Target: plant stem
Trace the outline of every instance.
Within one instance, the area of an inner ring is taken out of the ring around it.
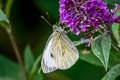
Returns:
[[[16,44],[15,40],[13,36],[10,28],[5,28],[8,34],[10,40],[13,47],[13,49],[17,58],[18,61],[24,74],[25,79],[28,80],[28,79],[24,66],[21,56]],[[4,26],[5,26],[5,25],[4,24]]]
[[[112,44],[115,49],[119,52],[120,52],[120,47],[117,45],[116,44],[112,39]]]

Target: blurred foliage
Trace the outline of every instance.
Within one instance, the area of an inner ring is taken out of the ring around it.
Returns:
[[[30,46],[28,46],[25,48],[24,57],[24,61],[25,67],[27,71],[28,75],[30,73],[29,70],[30,72],[35,61],[34,57],[30,48]]]
[[[15,79],[20,80],[24,80],[23,75],[21,71],[21,69],[18,64],[15,63],[10,60],[6,59],[6,58],[0,55],[0,80],[17,80]]]
[[[103,80],[115,80],[120,74],[120,64],[116,64],[118,65],[113,66],[102,79]]]
[[[63,71],[59,70],[56,71],[48,74],[43,74],[41,71],[38,75],[38,71],[40,67],[40,56],[42,53],[45,46],[45,44],[49,36],[52,32],[52,28],[43,20],[42,21],[41,16],[45,16],[46,19],[52,24],[54,24],[59,21],[59,5],[58,0],[9,0],[0,0],[0,8],[1,6],[0,13],[0,21],[8,21],[6,17],[3,13],[4,12],[7,16],[9,19],[12,26],[12,31],[16,41],[19,49],[23,58],[25,67],[27,71],[27,75],[29,75],[30,79],[37,80],[99,80],[105,75],[110,74],[105,71],[105,70],[100,61],[95,57],[90,49],[91,48],[86,47],[87,44],[81,44],[79,41],[80,37],[84,36],[84,34],[80,35],[81,36],[76,36],[73,34],[69,33],[68,35],[71,39],[72,40],[77,42],[76,45],[80,44],[80,45],[76,47],[79,49],[80,54],[80,58],[75,65],[71,68]],[[12,53],[14,53],[7,35],[5,30],[1,27],[0,28],[0,54],[1,52],[0,59],[0,80],[24,80],[23,75],[17,61],[16,60],[16,56]],[[110,58],[108,67],[109,69],[113,66],[117,64],[120,64],[120,53],[116,52],[113,48],[110,54]],[[115,8],[114,3],[119,3],[120,5],[120,0],[102,0],[106,2],[107,2],[110,8]],[[117,35],[116,40],[119,44],[118,29],[119,28],[115,27],[113,31],[114,35]],[[118,34],[114,33],[115,30]],[[38,69],[34,70],[34,67]],[[118,26],[119,25],[114,25],[114,26]],[[1,10],[2,8],[3,12]],[[32,79],[31,77],[32,74]]]
[[[5,14],[4,16],[4,12],[0,9],[0,22],[5,22],[9,23],[9,21],[6,16]]]

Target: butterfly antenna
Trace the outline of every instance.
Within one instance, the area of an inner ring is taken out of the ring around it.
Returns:
[[[41,16],[41,17],[47,24],[48,22],[48,26],[49,24],[52,28],[52,26],[47,20],[44,16]]]

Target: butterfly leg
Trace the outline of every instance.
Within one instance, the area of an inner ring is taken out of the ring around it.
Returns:
[[[70,31],[72,30],[68,30],[68,31],[65,32],[67,33],[72,32]]]
[[[63,26],[64,29],[69,28],[67,26]]]

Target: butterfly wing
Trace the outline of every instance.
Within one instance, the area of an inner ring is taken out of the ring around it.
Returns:
[[[55,63],[52,57],[51,56],[51,47],[53,38],[53,34],[52,33],[48,40],[46,44],[46,46],[43,53],[41,64],[42,69],[44,73],[48,73],[53,71],[57,69],[55,66]]]
[[[53,34],[56,36],[53,36],[53,40],[51,52],[53,56],[53,58],[55,62],[57,68],[60,69],[67,69],[71,67],[78,59],[79,58],[79,54],[77,49],[74,45],[72,41],[69,39],[65,33],[57,32],[57,31]]]
[[[77,50],[77,49],[72,42],[67,36],[63,31],[63,33],[59,31],[57,31],[53,32],[53,33],[48,40],[44,51],[43,53],[41,65],[42,69],[44,73],[48,73],[53,71],[57,69],[66,69],[70,68],[74,63],[75,65],[75,63],[78,59],[79,58],[79,54]]]

